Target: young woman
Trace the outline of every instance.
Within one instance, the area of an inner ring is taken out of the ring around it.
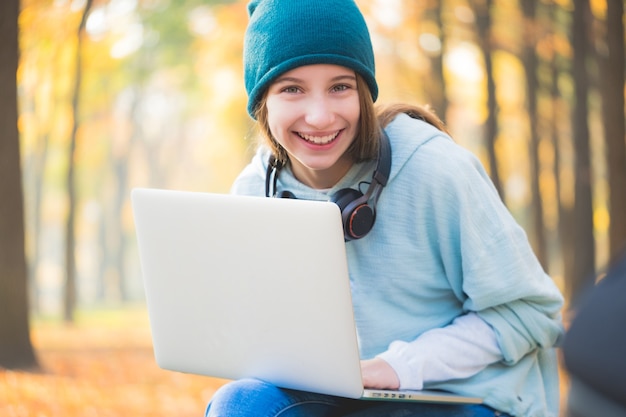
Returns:
[[[497,416],[556,417],[558,413],[558,380],[554,346],[562,333],[560,314],[563,299],[551,279],[542,270],[528,243],[526,235],[505,208],[479,161],[447,136],[439,119],[421,108],[402,104],[375,110],[374,103],[378,94],[371,41],[363,16],[352,0],[262,0],[249,3],[250,20],[244,43],[245,82],[249,97],[248,112],[258,123],[264,143],[233,185],[233,193],[334,201],[342,208],[352,291],[365,386],[383,389],[437,389],[484,398],[484,405],[449,405],[360,401],[279,388],[265,382],[250,379],[231,382],[216,392],[207,409],[207,416],[284,416]]]

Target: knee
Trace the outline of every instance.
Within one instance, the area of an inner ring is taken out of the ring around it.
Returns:
[[[260,380],[250,378],[238,380],[225,384],[217,390],[211,399],[207,407],[205,414],[206,417],[245,415],[253,415],[251,414],[246,414],[247,410],[255,410],[259,411],[278,402],[282,393],[276,386]]]

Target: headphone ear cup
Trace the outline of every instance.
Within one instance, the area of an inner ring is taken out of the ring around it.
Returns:
[[[339,189],[331,198],[331,201],[338,205],[342,214],[348,205],[354,201],[359,199],[363,197],[363,193],[355,189],[349,188]]]
[[[358,239],[364,236],[370,231],[373,226],[374,220],[374,212],[371,207],[367,204],[367,200],[361,192],[355,189],[348,188],[337,191],[330,200],[339,206],[341,213],[344,230],[344,236],[346,240]]]

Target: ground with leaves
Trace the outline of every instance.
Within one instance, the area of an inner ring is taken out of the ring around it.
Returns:
[[[73,326],[50,322],[35,322],[32,331],[32,338],[42,370],[30,373],[0,370],[0,416],[7,417],[127,417],[201,416],[208,401],[214,392],[224,381],[205,377],[182,374],[159,369],[154,360],[148,323],[144,312],[139,309],[81,315]]]
[[[206,404],[217,388],[223,384],[222,380],[167,371],[159,369],[154,360],[147,317],[144,310],[140,308],[80,314],[75,325],[66,325],[55,322],[35,320],[32,331],[33,341],[42,370],[38,372],[19,372],[0,370],[0,417],[10,417],[195,417],[202,416]],[[567,385],[566,379],[562,378],[561,391],[565,394]]]

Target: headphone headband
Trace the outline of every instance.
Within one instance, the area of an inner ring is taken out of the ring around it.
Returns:
[[[385,131],[382,129],[382,134],[379,142],[378,159],[376,168],[373,174],[373,179],[377,182],[383,187],[387,184],[390,174],[392,161],[391,158],[391,148],[389,139]]]

